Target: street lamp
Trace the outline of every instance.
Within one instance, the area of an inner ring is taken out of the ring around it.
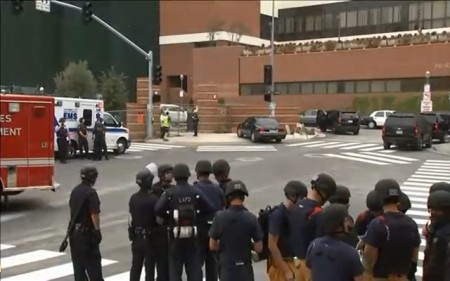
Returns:
[[[180,90],[179,94],[180,100],[180,107],[178,109],[178,122],[177,126],[178,136],[180,136],[180,114],[181,116],[180,112],[183,105],[183,99],[184,93],[183,89],[184,75],[182,74],[180,74]]]

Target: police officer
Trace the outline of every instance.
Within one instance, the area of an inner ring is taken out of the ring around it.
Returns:
[[[293,208],[292,207],[290,218],[290,226],[293,237],[298,237],[292,241],[292,246],[294,251],[296,267],[298,271],[297,281],[306,281],[311,279],[309,270],[306,266],[305,261],[306,253],[309,245],[316,236],[319,225],[321,208],[336,191],[336,182],[332,177],[326,174],[320,174],[311,181],[311,188],[308,192],[307,198],[300,200],[299,204]]]
[[[71,193],[69,202],[71,218],[75,226],[73,231],[70,236],[69,241],[71,249],[71,253],[74,270],[74,275],[75,281],[83,281],[87,280],[96,281],[103,281],[101,261],[101,255],[99,245],[102,239],[99,222],[100,207],[100,203],[98,195],[94,187],[96,180],[98,176],[98,172],[95,166],[87,165],[81,169],[80,175],[82,182],[73,189]]]
[[[169,273],[171,281],[177,281],[181,280],[183,266],[185,267],[187,278],[191,281],[202,281],[202,267],[197,236],[197,220],[198,216],[211,214],[214,210],[214,206],[204,194],[202,191],[188,183],[190,175],[189,167],[185,164],[176,164],[173,169],[173,176],[176,182],[175,186],[166,190],[162,195],[155,208],[157,215],[162,217],[168,214],[170,218],[169,237],[169,263],[170,271]]]
[[[423,281],[445,280],[446,281],[450,280],[450,272],[449,268],[450,262],[450,192],[443,190],[438,190],[430,193],[428,200],[428,206],[431,211],[431,223],[430,227],[431,231],[429,236],[427,239],[427,250],[425,253],[426,257],[424,258],[423,271]]]
[[[412,207],[411,202],[407,194],[403,192],[400,193],[399,204],[399,209],[402,213],[406,214],[406,212]]]
[[[348,227],[347,220],[349,216],[348,210],[344,204],[331,204],[324,209],[321,215],[321,219],[324,224],[324,229],[327,236],[317,238],[311,243],[306,256],[306,264],[311,270],[312,281],[347,281],[349,280],[362,281],[363,277],[364,269],[362,265],[358,254],[355,248],[342,241],[346,235],[351,231]]]
[[[383,204],[380,198],[374,189],[367,194],[366,199],[366,205],[367,209],[358,215],[355,224],[354,228],[357,235],[361,237],[365,235],[368,226],[373,219],[383,214]]]
[[[198,136],[198,125],[199,121],[198,110],[198,106],[196,106],[192,114],[192,122],[194,131],[194,135],[195,137]]]
[[[132,264],[130,272],[130,281],[139,281],[144,263],[145,261],[145,281],[154,281],[155,273],[155,265],[154,261],[157,253],[154,250],[156,243],[154,236],[154,232],[157,226],[156,217],[154,212],[155,206],[158,200],[157,196],[151,192],[154,176],[148,169],[144,169],[136,175],[136,182],[140,188],[140,190],[132,195],[129,202],[129,210],[131,217],[131,222],[128,229],[130,242],[132,241],[131,249],[132,251]]]
[[[226,184],[232,180],[229,177],[230,170],[230,166],[228,162],[227,161],[223,159],[219,159],[213,163],[213,173],[215,177],[215,178],[219,184],[219,186],[223,191],[225,194],[226,190]]]
[[[94,126],[93,132],[94,142],[94,156],[93,160],[96,161],[101,161],[102,159],[102,155],[103,143],[105,139],[105,133],[106,129],[102,121],[102,119],[99,114],[98,116],[97,114],[97,120]]]
[[[290,209],[297,204],[297,202],[307,196],[308,189],[301,181],[289,181],[284,188],[285,201],[279,205],[275,207],[269,218],[268,241],[268,247],[270,251],[270,256],[268,259],[267,272],[270,280],[275,281],[294,280],[295,275],[297,275],[294,260],[294,253],[291,246],[291,240],[296,238],[292,237],[289,225],[288,216]]]
[[[87,136],[87,129],[85,123],[85,118],[80,118],[79,120],[79,124],[77,129],[78,135],[78,143],[81,157],[89,158],[89,148]]]
[[[69,137],[67,128],[65,125],[65,119],[60,117],[58,126],[56,127],[56,131],[58,150],[58,155],[62,164],[67,163],[68,145],[68,137]]]
[[[196,185],[213,204],[216,211],[207,216],[199,218],[198,229],[200,248],[200,253],[201,261],[205,266],[205,281],[217,281],[218,277],[218,271],[215,253],[209,249],[209,237],[208,232],[216,212],[224,208],[225,204],[225,198],[223,192],[218,185],[212,182],[209,178],[212,171],[212,163],[208,160],[201,160],[197,162],[195,169],[198,181]]]
[[[227,184],[225,196],[230,203],[230,208],[218,212],[215,217],[209,233],[210,239],[209,243],[211,250],[219,250],[220,274],[220,281],[253,281],[254,277],[251,254],[252,250],[258,252],[262,252],[262,242],[263,234],[256,216],[251,213],[245,208],[244,203],[245,197],[249,195],[245,184],[241,181],[232,181]]]
[[[373,275],[375,281],[382,280],[391,280],[406,281],[414,278],[417,267],[419,246],[421,241],[417,225],[413,219],[399,211],[399,201],[401,193],[400,186],[395,180],[389,179],[382,179],[375,186],[375,190],[383,203],[383,215],[372,220],[368,227],[366,235],[362,239],[365,243],[363,255],[363,262],[365,269],[368,274]]]
[[[429,190],[429,194],[430,194],[436,191],[441,190],[445,191],[450,192],[450,183],[444,182],[437,182],[433,184],[432,184]],[[422,231],[422,235],[423,235],[427,238],[430,234],[429,223],[428,221],[423,227]],[[429,210],[430,213],[430,208],[428,208]],[[426,252],[426,249],[425,250]]]

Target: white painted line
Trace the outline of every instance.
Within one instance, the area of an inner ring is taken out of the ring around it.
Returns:
[[[154,148],[136,148],[132,147],[131,149],[127,149],[127,151],[141,152],[142,151],[156,151],[160,149]]]
[[[425,217],[429,218],[430,216],[430,214],[426,211],[421,211],[415,210],[409,209],[411,210],[408,210],[406,214],[410,216],[416,216]]]
[[[303,147],[308,148],[314,148],[319,147],[324,148],[328,148],[329,144],[330,146],[334,144],[339,144],[342,142],[327,142],[325,143],[313,144],[305,146]]]
[[[450,173],[450,170],[436,169],[430,168],[432,169],[428,168],[419,168],[418,171],[431,172],[438,172],[446,174]]]
[[[44,260],[49,259],[60,256],[65,255],[65,253],[61,253],[53,251],[41,250],[36,250],[38,251],[34,251],[16,255],[7,257],[5,258],[1,258],[1,264],[3,269],[12,267],[26,264]]]
[[[3,250],[1,251],[13,248],[15,248],[15,247],[14,245],[0,244],[0,250]]]
[[[422,277],[423,273],[423,268],[421,266],[417,266],[417,270],[415,276]]]
[[[370,144],[362,144],[354,146],[350,146],[342,148],[344,150],[351,150],[356,149],[365,148],[369,147],[378,146],[378,144],[368,143]]]
[[[379,156],[379,157],[368,155],[367,155],[364,153],[343,153],[343,154],[351,156],[359,157],[367,159],[375,160],[377,161],[390,163],[399,164],[409,164],[409,162],[402,161],[390,159],[385,158],[384,155]]]
[[[431,179],[435,179],[437,181],[441,180],[444,181],[450,181],[450,177],[446,176],[442,176],[442,173],[441,176],[433,175],[432,176],[428,175],[417,175],[415,174],[410,177],[414,178]]]
[[[426,160],[427,163],[446,163],[450,164],[450,160]]]
[[[429,189],[429,187],[433,184],[429,183],[425,183],[421,182],[408,181],[411,179],[407,179],[409,180],[403,184],[405,185],[412,186],[420,186],[425,187]]]
[[[384,154],[387,153],[393,153],[397,151],[394,150],[381,150],[377,152],[382,153]]]
[[[179,145],[164,144],[148,143],[133,143],[132,142],[131,147],[135,146],[140,147],[163,147],[180,148],[185,148],[185,146]]]
[[[273,152],[278,150],[273,146],[199,146],[196,151],[201,152],[239,152],[243,151],[252,152]]]
[[[376,147],[372,147],[361,149],[359,150],[361,151],[369,152],[371,151],[382,150],[385,148],[382,146],[374,146]],[[392,151],[390,150],[384,150],[386,151],[382,151],[386,153],[388,151]]]
[[[410,201],[425,203],[427,203],[428,199],[429,198],[424,198],[414,197],[410,196],[412,197],[409,197]]]
[[[429,193],[429,188],[423,187],[419,187],[407,186],[403,186],[402,185],[401,190],[406,192],[409,191],[421,191]]]
[[[60,278],[67,276],[73,275],[73,263],[68,263],[61,265],[47,268],[26,273],[18,275],[13,276],[8,278],[2,278],[2,281],[45,281],[52,280]],[[112,264],[117,263],[117,261],[102,259],[102,266],[107,266]]]
[[[418,257],[419,260],[423,261],[424,259],[424,253],[421,251],[420,250]]]
[[[132,145],[131,148],[146,149],[169,149],[180,148],[184,148],[184,146],[166,145],[162,145],[144,144],[140,144],[138,145]]]
[[[380,162],[369,160],[353,157],[341,155],[339,154],[323,154],[329,157],[336,158],[338,158],[348,160],[362,162],[377,165],[389,165],[389,164],[382,162]]]
[[[424,163],[426,164],[422,165],[422,168],[426,168],[437,169],[447,170],[450,171],[450,165],[438,164]]]
[[[430,179],[416,178],[412,178],[412,177],[408,179],[408,181],[419,182],[425,183],[429,183],[430,187],[431,185],[432,184],[436,182],[438,182],[441,180],[434,179]]]
[[[412,207],[410,208],[415,209],[428,210],[428,206],[425,204],[416,203],[412,203]]]
[[[0,215],[0,222],[2,223],[14,220],[27,215],[29,213],[23,212],[19,213],[3,214]]]
[[[447,175],[447,173],[437,172],[429,172],[417,171],[416,170],[415,175],[437,175],[435,176],[443,175]]]
[[[326,148],[338,148],[345,147],[351,145],[357,145],[360,143],[344,143],[342,144],[331,145]]]
[[[413,219],[416,223],[416,224],[421,226],[426,225],[429,220],[427,219],[423,219],[413,218]]]
[[[405,193],[409,196],[422,196],[426,198],[428,198],[429,194],[429,192],[428,191],[424,192],[412,191],[404,191],[404,193]]]
[[[418,159],[411,158],[399,156],[387,155],[381,155],[377,153],[371,152],[365,152],[364,154],[372,155],[377,156],[384,157],[388,158],[393,159],[404,161],[418,161]]]
[[[305,142],[290,144],[285,145],[289,147],[294,147],[307,145],[317,143],[325,143],[325,141],[313,141],[311,142]]]

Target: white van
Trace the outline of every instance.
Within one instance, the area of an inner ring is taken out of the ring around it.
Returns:
[[[79,124],[79,119],[84,118],[88,133],[88,138],[89,150],[93,151],[93,130],[96,120],[97,114],[103,118],[106,129],[106,133],[105,137],[108,150],[112,150],[117,154],[122,154],[130,147],[129,130],[123,127],[121,123],[117,121],[112,115],[104,111],[104,104],[102,100],[55,97],[55,129],[60,118],[65,118],[65,123],[69,131],[70,142],[69,153],[69,157],[74,157],[78,151],[78,137],[77,128]],[[55,136],[55,151],[58,151]]]

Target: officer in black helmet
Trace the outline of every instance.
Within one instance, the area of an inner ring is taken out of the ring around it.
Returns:
[[[245,208],[244,203],[245,197],[248,196],[248,191],[244,183],[240,180],[228,182],[225,195],[230,204],[229,208],[218,212],[215,217],[209,233],[210,238],[209,245],[212,251],[219,250],[220,274],[220,281],[253,281],[254,277],[251,254],[252,250],[261,253],[263,233],[256,217]]]
[[[219,159],[213,163],[213,173],[220,187],[225,194],[226,190],[226,184],[232,180],[229,177],[230,170],[230,166],[228,162],[227,161],[223,159]]]
[[[321,219],[324,224],[324,229],[326,236],[314,239],[309,247],[306,257],[306,264],[311,270],[311,276],[313,281],[345,281],[349,280],[362,281],[363,277],[364,269],[362,265],[358,254],[355,248],[342,241],[346,235],[351,231],[348,227],[347,220],[349,216],[347,207],[343,204],[331,204],[322,211]]]
[[[427,250],[425,254],[423,266],[423,281],[446,280],[444,281],[450,280],[450,272],[449,268],[450,262],[450,192],[443,190],[437,190],[430,194],[428,200],[428,207],[431,213],[430,235],[427,238]]]
[[[199,217],[198,228],[201,261],[205,266],[205,281],[217,281],[218,275],[218,270],[215,253],[209,249],[209,237],[208,232],[216,212],[224,208],[225,204],[225,197],[223,192],[217,184],[212,182],[209,178],[212,171],[212,163],[208,160],[201,160],[197,162],[195,169],[198,182],[194,185],[198,187],[213,204],[215,209],[214,212],[207,216],[203,216]]]
[[[371,221],[375,218],[383,214],[383,204],[380,198],[374,189],[367,194],[366,199],[366,205],[367,209],[359,214],[356,219],[354,229],[357,234],[360,238],[366,234],[367,228]]]
[[[148,169],[144,169],[136,175],[136,182],[139,186],[140,190],[132,195],[129,202],[129,211],[131,216],[131,220],[128,231],[130,241],[132,241],[131,249],[132,251],[132,264],[130,272],[130,281],[139,281],[144,263],[145,263],[145,275],[146,281],[154,280],[155,272],[154,263],[156,252],[153,250],[155,247],[154,231],[157,225],[156,218],[154,210],[158,197],[154,194],[151,191],[154,176]]]
[[[186,164],[178,164],[173,167],[173,176],[176,182],[175,186],[166,190],[162,195],[155,208],[156,214],[162,217],[168,214],[170,219],[169,234],[169,270],[170,280],[181,280],[182,272],[184,265],[188,280],[193,281],[202,281],[202,265],[200,258],[199,247],[197,237],[197,224],[198,216],[207,215],[215,211],[213,205],[200,189],[189,184],[190,170]]]
[[[421,241],[417,225],[412,218],[402,213],[399,209],[399,203],[401,192],[400,187],[397,181],[390,179],[382,179],[375,186],[375,190],[377,194],[383,202],[383,215],[372,220],[368,227],[366,235],[362,239],[365,243],[363,255],[363,263],[367,274],[371,275],[376,279],[399,280],[404,281],[413,279],[417,270],[418,254]]]
[[[66,163],[67,161],[68,147],[68,139],[69,135],[68,134],[68,130],[65,124],[65,119],[60,117],[58,126],[55,128],[56,132],[58,150],[58,154],[61,163]]]
[[[406,214],[406,212],[412,207],[411,202],[407,194],[401,191],[399,201],[399,209],[402,213]]]
[[[97,193],[94,187],[98,174],[96,167],[91,165],[87,165],[82,168],[80,174],[82,182],[73,189],[71,193],[69,202],[71,222],[75,225],[69,239],[71,250],[72,261],[74,269],[74,277],[75,281],[83,281],[88,280],[103,281],[101,261],[101,255],[99,245],[102,239],[99,222],[100,206],[100,201]]]

